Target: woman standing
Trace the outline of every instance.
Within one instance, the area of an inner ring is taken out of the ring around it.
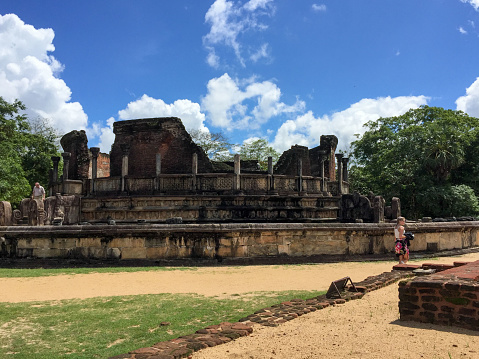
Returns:
[[[399,264],[404,264],[408,262],[409,256],[409,250],[407,244],[406,237],[404,233],[405,232],[404,225],[407,220],[403,217],[398,217],[396,226],[394,227],[395,239],[395,253],[398,258],[399,256]]]

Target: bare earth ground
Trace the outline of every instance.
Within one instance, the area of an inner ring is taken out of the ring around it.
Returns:
[[[217,347],[205,349],[193,355],[193,359],[240,358],[286,358],[290,359],[323,358],[479,358],[479,332],[457,328],[398,321],[398,297],[397,284],[367,294],[363,299],[308,314],[274,328],[257,326],[251,335]],[[0,302],[17,302],[40,301],[108,296],[168,293],[195,293],[207,296],[227,297],[231,295],[260,291],[305,290],[327,290],[331,281],[348,276],[356,283],[367,277],[391,270],[393,262],[349,262],[345,263],[287,266],[210,267],[191,270],[103,274],[98,273],[32,278],[0,278]],[[479,260],[479,253],[472,253],[457,257],[439,258],[437,263],[451,263],[458,260],[465,261]],[[432,261],[425,260],[414,264]]]

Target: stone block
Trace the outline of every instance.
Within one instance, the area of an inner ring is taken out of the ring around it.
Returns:
[[[259,242],[259,244],[264,244],[268,245],[273,244],[282,244],[282,240],[273,232],[263,232],[260,237]]]
[[[411,241],[410,250],[413,251],[426,251],[427,249],[427,237],[425,233],[415,233],[415,236],[413,241]]]
[[[151,259],[159,259],[166,258],[167,256],[168,248],[166,247],[146,247],[146,258]]]
[[[278,254],[281,255],[290,255],[290,246],[286,244],[280,244],[282,245],[278,245]]]
[[[112,238],[114,239],[109,243],[109,247],[126,248],[124,247],[133,248],[144,248],[145,246],[145,238],[129,237],[118,238],[120,237],[116,238]]]
[[[164,237],[159,237],[149,238],[145,238],[145,247],[149,248],[150,247],[166,247],[167,245],[167,238],[166,236]]]
[[[77,238],[76,241],[76,247],[100,247],[102,246],[101,239],[102,238]]]
[[[461,233],[459,232],[444,232],[439,234],[439,249],[442,250],[446,250],[462,248],[462,240]]]
[[[51,248],[66,249],[76,248],[76,243],[77,239],[75,238],[55,238],[53,242],[52,244],[51,242]]]
[[[271,256],[278,255],[278,246],[274,245],[258,245],[254,246],[248,246],[248,256],[251,257]]]
[[[64,249],[60,249],[40,248],[34,248],[33,251],[32,256],[38,258],[64,258],[68,256],[68,250]]]
[[[143,259],[147,257],[147,249],[144,247],[123,247],[125,248],[121,248],[122,254],[122,259]]]
[[[50,239],[48,238],[39,238],[27,239],[19,238],[17,244],[17,248],[27,248],[44,249],[48,249],[50,248],[52,243]]]

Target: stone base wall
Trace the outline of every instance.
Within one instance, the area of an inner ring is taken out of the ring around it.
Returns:
[[[109,218],[119,222],[136,223],[138,219],[145,220],[151,223],[165,223],[167,219],[174,217],[181,217],[183,222],[195,223],[200,222],[253,222],[280,221],[284,222],[291,221],[337,221],[339,214],[338,197],[314,197],[272,196],[246,196],[236,195],[234,196],[173,196],[143,197],[91,198],[82,198],[81,220],[87,222],[106,222]]]
[[[332,223],[314,224],[310,223],[298,224],[246,224],[180,224],[162,225],[148,224],[126,225],[89,225],[32,227],[24,226],[0,227],[0,237],[4,238],[2,246],[1,256],[21,258],[80,258],[103,259],[144,259],[149,260],[172,259],[205,259],[244,258],[249,259],[281,257],[344,256],[388,253],[393,257],[394,249],[393,229],[391,224],[342,224]],[[429,243],[435,243],[438,250],[467,248],[479,246],[479,239],[477,235],[478,221],[460,224],[445,223],[417,225],[416,237],[426,236]],[[413,252],[423,247],[419,240],[410,247]],[[446,241],[448,236],[452,243]]]
[[[457,326],[473,330],[479,330],[479,260],[468,264],[458,263],[456,267],[439,272],[440,273],[415,278],[409,281],[402,281],[399,285],[399,303],[400,319],[436,324]],[[431,264],[423,268],[433,268]]]

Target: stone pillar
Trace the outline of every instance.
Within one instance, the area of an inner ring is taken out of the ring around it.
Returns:
[[[303,186],[302,169],[303,167],[302,158],[298,158],[297,164],[298,178],[298,184],[297,188],[299,193],[303,192]]]
[[[240,160],[240,156],[239,154],[235,154],[234,157],[234,175],[233,186],[233,190],[238,191],[242,190],[241,189],[240,177],[241,171]]]
[[[71,154],[70,152],[64,152],[61,154],[63,158],[63,181],[68,180],[69,176],[69,165]]]
[[[328,195],[328,190],[326,184],[327,184],[325,174],[325,163],[328,157],[327,154],[328,154],[326,150],[320,150],[319,153],[320,168],[321,184],[321,191],[324,196]]]
[[[343,154],[341,153],[337,153],[339,154],[335,154],[335,156],[337,160],[337,173],[338,191],[338,195],[341,195],[342,193],[343,172],[342,169],[342,162]]]
[[[401,210],[400,199],[397,197],[393,197],[391,206],[392,208],[392,219],[395,220],[400,216],[401,216]]]
[[[348,169],[347,165],[349,161],[349,158],[346,157],[342,159],[342,165],[343,177],[343,181],[347,182],[349,181],[348,174]]]
[[[49,195],[52,196],[53,194],[54,187],[57,185],[58,179],[58,170],[59,166],[60,158],[59,156],[51,156],[51,159],[53,163],[53,168],[51,171],[51,176],[50,178],[51,182],[49,185]]]
[[[269,156],[268,159],[268,176],[269,192],[271,193],[275,192],[275,188],[273,170],[273,160],[271,156]]]
[[[160,175],[161,173],[161,155],[162,154],[158,153],[156,155],[156,176]]]
[[[196,191],[197,180],[198,166],[198,157],[197,153],[193,153],[192,158],[192,186],[191,190],[194,191]]]
[[[100,150],[100,148],[98,147],[92,147],[90,149],[92,156],[92,193],[95,193],[96,191],[96,182],[98,171],[98,167],[97,162]]]
[[[154,183],[155,189],[156,191],[161,192],[161,180],[159,176],[161,175],[161,159],[162,161],[161,155],[162,154],[158,153],[156,155],[156,176],[154,180],[155,185]]]
[[[52,156],[51,159],[53,163],[53,173],[52,180],[53,184],[56,184],[58,181],[58,172],[60,157],[56,156]]]
[[[129,144],[121,144],[122,158],[121,179],[121,192],[125,192],[126,190],[126,177],[128,174],[128,159],[130,147]]]

